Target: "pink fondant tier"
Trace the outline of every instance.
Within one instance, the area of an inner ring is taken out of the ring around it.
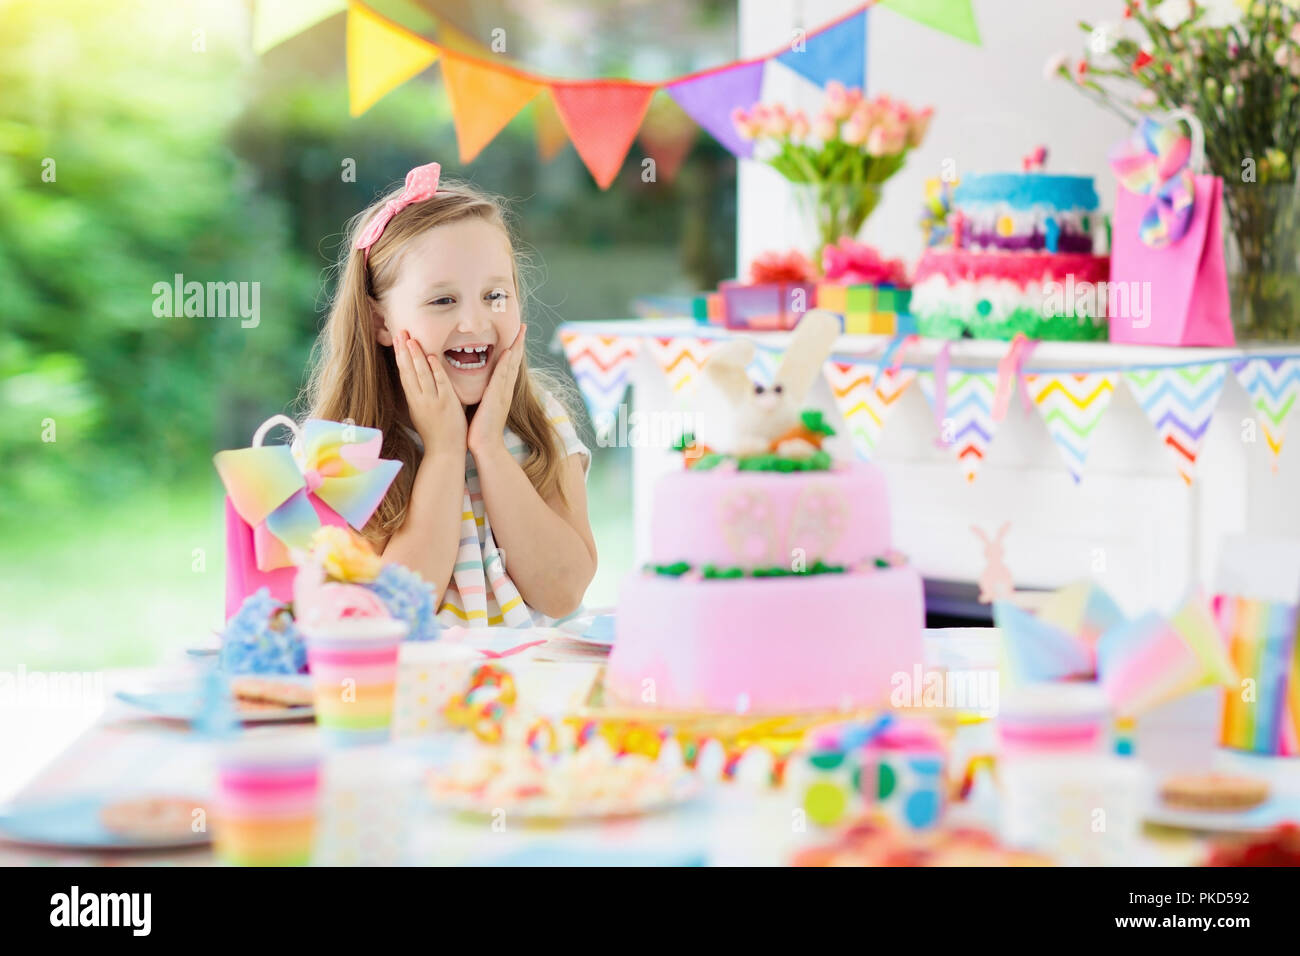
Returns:
[[[632,573],[624,583],[617,614],[615,643],[606,671],[605,692],[609,703],[635,707],[757,713],[780,713],[886,705],[894,675],[909,672],[922,661],[924,606],[921,579],[914,569],[904,566],[871,570],[773,578],[702,579],[672,577],[643,572]]]
[[[708,471],[693,470],[670,473],[659,480],[654,491],[650,562],[658,565],[685,561],[693,566],[742,567],[746,569],[777,566],[792,567],[792,561],[805,560],[808,567],[818,560],[830,565],[848,565],[884,555],[890,549],[890,524],[885,479],[881,472],[871,464],[857,463],[829,471],[792,474],[766,471],[737,471],[724,466]]]

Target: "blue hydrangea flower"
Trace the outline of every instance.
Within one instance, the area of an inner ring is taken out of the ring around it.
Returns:
[[[436,640],[440,633],[440,626],[436,618],[436,595],[434,589],[417,573],[400,564],[387,563],[375,579],[364,586],[373,591],[383,602],[393,617],[406,622],[409,626],[408,640],[417,641]]]
[[[296,626],[289,605],[271,598],[268,588],[262,588],[247,598],[227,624],[223,637],[220,658],[220,668],[229,673],[290,674],[307,673],[306,648],[302,637]]]

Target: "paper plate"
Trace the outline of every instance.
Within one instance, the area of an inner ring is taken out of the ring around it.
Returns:
[[[1300,822],[1300,797],[1280,794],[1249,810],[1230,812],[1196,811],[1170,807],[1156,798],[1148,807],[1143,819],[1150,824],[1202,832],[1251,833],[1269,831],[1284,822]]]
[[[546,796],[510,802],[495,801],[489,808],[482,799],[467,794],[437,795],[431,800],[436,810],[479,818],[489,817],[498,812],[503,812],[509,817],[526,824],[539,825],[590,822],[640,816],[680,807],[696,799],[702,791],[702,783],[695,776],[683,775],[668,794],[641,801],[596,801],[583,805],[564,802]]]
[[[592,618],[586,617],[559,625],[558,629],[571,639],[587,643],[604,646],[613,646],[615,638],[615,616],[611,614],[599,614]]]
[[[182,837],[171,836],[148,838],[118,833],[108,829],[100,822],[100,813],[106,805],[124,797],[120,795],[111,798],[101,795],[80,795],[54,798],[50,800],[5,808],[0,814],[0,838],[25,845],[66,849],[105,850],[140,850],[165,849],[201,846],[210,843],[210,835],[206,833],[192,833]]]
[[[199,717],[202,701],[198,688],[187,689],[138,692],[120,691],[115,695],[123,701],[164,719],[192,722]],[[310,705],[299,706],[262,709],[248,709],[236,708],[235,713],[241,723],[272,723],[313,719],[314,707]],[[310,686],[310,677],[306,675],[276,675],[275,679]]]

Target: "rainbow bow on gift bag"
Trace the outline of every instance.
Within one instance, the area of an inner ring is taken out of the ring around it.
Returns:
[[[264,572],[291,565],[290,548],[306,548],[322,522],[312,498],[331,509],[356,530],[362,529],[382,500],[403,463],[379,457],[383,437],[380,430],[324,420],[309,419],[300,430],[286,416],[276,416],[262,425],[253,439],[253,447],[216,453],[214,463],[237,514],[253,528],[257,568]],[[262,436],[275,424],[285,424],[298,434],[298,447],[261,445]]]
[[[1132,137],[1116,145],[1109,155],[1111,168],[1124,188],[1133,193],[1148,196],[1150,200],[1139,226],[1140,239],[1149,247],[1162,248],[1182,238],[1187,232],[1192,218],[1195,192],[1195,179],[1191,162],[1193,147],[1191,139],[1183,133],[1175,118],[1164,122],[1148,117],[1140,122]]]

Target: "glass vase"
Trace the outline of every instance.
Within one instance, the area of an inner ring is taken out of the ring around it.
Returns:
[[[1234,327],[1239,343],[1258,342],[1300,342],[1300,191],[1295,183],[1284,184],[1237,183],[1227,180],[1224,187],[1225,210],[1231,229],[1227,261]]]
[[[795,200],[807,234],[815,237],[816,244],[811,251],[811,259],[820,268],[822,249],[846,236],[855,239],[866,221],[879,203],[882,193],[882,184],[809,183],[794,185]]]

